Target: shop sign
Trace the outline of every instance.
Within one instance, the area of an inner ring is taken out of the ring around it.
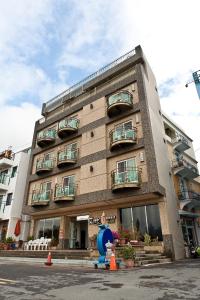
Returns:
[[[77,216],[76,220],[79,221],[88,220],[89,219],[89,215],[83,215],[81,216]]]
[[[101,218],[99,217],[90,217],[89,220],[89,224],[92,225],[100,225],[101,223]],[[115,215],[111,215],[111,216],[104,217],[106,218],[106,222],[109,224],[115,223],[116,219],[116,216]]]

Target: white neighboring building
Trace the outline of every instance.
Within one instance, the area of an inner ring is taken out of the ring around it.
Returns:
[[[26,181],[29,162],[30,156],[30,148],[27,148],[16,153],[14,153],[10,150],[6,150],[0,154],[0,241],[8,237],[12,237],[16,240],[26,240],[29,229],[30,222],[28,216],[22,215],[22,210]],[[16,225],[18,220],[21,220],[21,226],[20,235],[16,237],[14,233]]]

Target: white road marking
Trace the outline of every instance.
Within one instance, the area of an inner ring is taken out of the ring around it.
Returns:
[[[0,278],[0,282],[9,283],[16,283],[17,281],[12,280],[3,278]]]

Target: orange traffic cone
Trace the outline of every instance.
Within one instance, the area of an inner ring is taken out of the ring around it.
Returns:
[[[54,263],[51,262],[51,252],[48,253],[47,262],[46,260],[45,265],[50,266]]]
[[[115,260],[115,255],[113,252],[110,258],[110,270],[112,271],[116,271],[117,270],[116,259]]]

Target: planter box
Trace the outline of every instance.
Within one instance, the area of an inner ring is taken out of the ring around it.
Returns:
[[[160,253],[163,253],[164,251],[164,247],[162,242],[161,244],[155,245],[144,246],[144,250],[147,251],[156,251]]]

